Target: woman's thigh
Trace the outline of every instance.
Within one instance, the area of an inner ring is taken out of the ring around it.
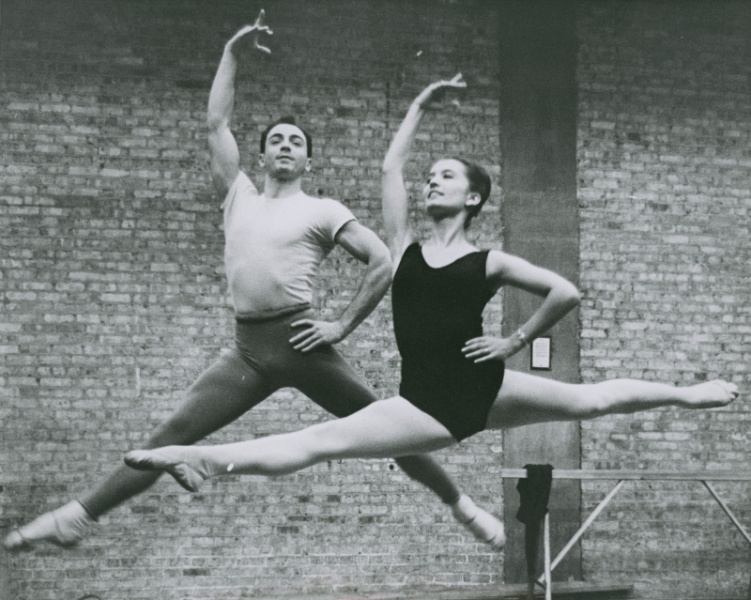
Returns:
[[[322,453],[327,459],[348,458],[388,458],[430,452],[456,444],[455,440],[444,426],[432,417],[418,409],[402,397],[397,396],[386,400],[377,401],[349,416],[319,424],[308,429],[308,442]]]
[[[546,378],[510,370],[506,370],[504,381],[498,396],[489,413],[487,425],[487,429],[502,429],[543,422],[575,420],[586,418],[594,408],[594,397],[592,386],[588,385],[565,383]]]

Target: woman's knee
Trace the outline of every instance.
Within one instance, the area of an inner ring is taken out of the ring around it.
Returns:
[[[312,426],[294,433],[289,437],[288,451],[295,455],[297,459],[307,463],[313,464],[337,458],[346,448],[346,436],[338,425],[341,421],[333,420]]]
[[[586,384],[581,386],[581,400],[578,404],[579,408],[579,419],[594,419],[606,415],[610,413],[615,402],[615,395],[611,387],[601,382],[596,384]]]

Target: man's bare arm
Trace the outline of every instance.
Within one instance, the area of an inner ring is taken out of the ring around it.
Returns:
[[[237,68],[237,54],[243,44],[250,40],[254,49],[266,54],[270,53],[269,49],[259,44],[258,37],[260,33],[272,34],[271,30],[263,24],[265,14],[262,9],[255,23],[242,28],[227,42],[210,91],[207,114],[207,119],[212,179],[217,190],[222,194],[226,193],[239,172],[239,149],[230,128],[234,110],[235,92],[235,79]]]
[[[319,346],[337,343],[349,335],[376,307],[388,290],[392,279],[392,267],[388,249],[374,232],[355,221],[350,221],[337,233],[336,242],[351,255],[366,265],[365,272],[355,296],[336,321],[332,322],[304,319],[292,323],[292,327],[304,327],[304,329],[290,340],[295,349],[307,352]]]

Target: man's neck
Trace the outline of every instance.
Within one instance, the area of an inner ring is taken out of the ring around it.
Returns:
[[[302,178],[297,178],[289,181],[276,179],[266,174],[264,188],[264,193],[267,198],[281,198],[293,195],[301,191]]]

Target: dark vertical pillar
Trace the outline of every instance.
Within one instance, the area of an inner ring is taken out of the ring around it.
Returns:
[[[571,0],[503,0],[500,20],[500,76],[501,80],[500,119],[502,210],[505,250],[561,274],[573,282],[578,282],[579,248],[578,232],[579,224],[576,190],[576,65],[575,2]],[[528,463],[550,463],[556,468],[578,468],[580,464],[579,424],[575,422],[529,426],[505,432],[503,457],[505,467],[522,467]],[[568,382],[578,382],[579,369],[578,314],[570,314],[552,330],[552,362],[550,371],[533,371],[538,375]],[[580,482],[554,481],[550,504],[552,551],[554,555],[578,528],[580,517]],[[524,553],[523,526],[515,520],[519,499],[515,480],[505,482],[506,515],[509,543],[505,559],[506,582],[522,582],[526,578]],[[539,305],[538,298],[517,290],[507,290],[504,302],[504,335],[511,335]],[[554,581],[581,577],[580,554],[577,548],[554,572]],[[508,361],[508,369],[531,372],[529,350]]]

